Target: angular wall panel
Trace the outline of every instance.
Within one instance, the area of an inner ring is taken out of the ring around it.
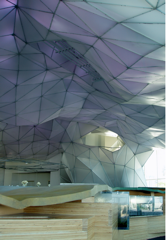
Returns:
[[[66,167],[62,172],[63,180],[75,182],[93,182],[106,183],[113,186],[134,186],[147,185],[142,171],[142,167],[155,148],[165,148],[164,125],[165,121],[164,80],[164,9],[165,5],[164,1],[144,1],[140,0],[134,1],[118,1],[114,0],[106,1],[77,0],[73,1],[47,0],[25,1],[21,0],[11,1],[1,0],[0,7],[0,159],[0,168],[9,158],[14,162],[19,159],[23,161],[27,160],[34,161],[39,167],[44,160],[46,166],[51,170],[49,159],[63,153],[61,161]],[[107,149],[99,144],[88,146],[83,137],[100,127],[105,128],[118,134],[125,144],[121,149],[113,152],[110,145]]]

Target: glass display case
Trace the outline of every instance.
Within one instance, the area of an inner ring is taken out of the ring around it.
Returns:
[[[118,205],[118,229],[124,229],[128,230],[129,228],[129,192],[101,192],[96,195],[95,196],[95,202],[113,203],[117,203]]]
[[[129,215],[132,216],[141,216],[158,215],[162,215],[163,213],[163,197],[145,196],[130,196],[129,209]]]

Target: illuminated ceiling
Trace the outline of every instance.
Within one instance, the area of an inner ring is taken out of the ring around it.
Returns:
[[[9,158],[13,160],[17,159],[48,160],[62,154],[61,162],[68,167],[68,175],[72,182],[102,182],[112,185],[129,185],[133,186],[146,185],[143,175],[142,167],[152,152],[152,147],[164,148],[165,144],[164,119],[165,107],[164,51],[165,41],[164,37],[165,25],[165,4],[164,0],[89,0],[85,1],[77,0],[27,0],[13,0],[7,1],[1,0],[0,5],[0,121],[1,135],[0,153],[2,163]],[[113,154],[106,154],[101,146],[90,147],[84,143],[82,137],[100,127],[112,131],[118,134],[125,144],[121,149]],[[117,183],[113,183],[113,179],[117,179]],[[124,183],[128,177],[128,184]],[[138,184],[137,178],[142,183]],[[105,161],[104,156],[109,158]],[[92,151],[95,157],[90,154]]]

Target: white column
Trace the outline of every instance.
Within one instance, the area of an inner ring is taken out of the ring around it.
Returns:
[[[12,184],[12,174],[15,173],[15,170],[5,169],[4,180],[4,186],[8,186]]]
[[[3,186],[4,184],[4,179],[5,173],[5,169],[1,168],[0,168],[0,186]]]
[[[51,172],[50,173],[50,184],[51,186],[60,185],[60,168],[59,170]]]

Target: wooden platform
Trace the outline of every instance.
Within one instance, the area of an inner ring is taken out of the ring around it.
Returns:
[[[93,239],[98,240],[143,240],[166,235],[165,234],[165,215],[159,216],[148,216],[130,217],[130,230],[117,230],[118,220],[118,205],[109,203],[94,203],[94,195],[101,190],[109,190],[109,187],[105,185],[82,185],[80,186],[76,185],[70,189],[61,188],[51,189],[48,188],[43,192],[42,188],[27,189],[25,188],[19,192],[11,191],[5,193],[4,197],[11,199],[7,205],[16,206],[20,203],[19,209],[2,205],[0,205],[0,240],[23,240],[27,239],[32,240],[62,240],[81,240],[89,240]],[[56,204],[50,205],[48,204],[56,201]],[[165,201],[165,196],[163,193],[163,197]],[[38,190],[36,194],[34,190]],[[65,200],[73,200],[69,202]]]
[[[69,240],[76,239],[90,239],[91,237],[87,235],[90,233],[90,223],[93,221],[91,217],[82,218],[80,217],[51,218],[47,218],[33,217],[33,219],[31,215],[31,218],[6,218],[0,219],[0,240],[26,240],[24,239],[33,240],[54,240],[65,239]]]
[[[114,239],[118,239],[119,233],[117,229],[118,211],[117,205],[108,203],[107,204],[99,203],[92,203],[72,202],[67,203],[45,206],[41,206],[29,207],[24,209],[24,213],[13,214],[9,215],[2,215],[0,219],[0,240],[11,240],[15,239],[19,240],[30,239],[42,239],[55,240],[66,239],[70,240],[75,239],[89,239],[87,240],[95,239],[100,240],[106,239],[110,240]],[[2,204],[0,208],[3,208]]]
[[[88,215],[92,216],[91,220],[88,220],[88,225],[89,229],[88,234],[88,239],[102,239],[100,240],[107,239],[109,240],[116,239],[118,235],[117,225],[118,217],[118,208],[117,204],[105,203],[89,203],[75,202],[71,202],[69,203],[68,203],[53,205],[42,207],[29,207],[25,209],[24,208],[24,212],[29,213],[35,213],[40,214],[38,213],[47,214],[51,214],[72,215],[85,217]]]

